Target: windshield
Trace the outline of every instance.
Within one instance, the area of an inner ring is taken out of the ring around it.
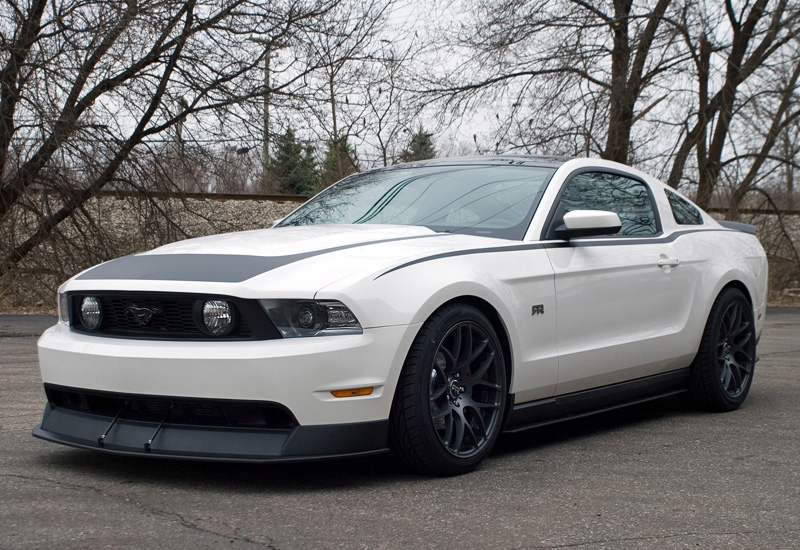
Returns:
[[[352,176],[327,189],[306,203],[276,226],[286,226],[328,224],[392,224],[425,226],[436,231],[465,233],[511,239],[522,239],[544,188],[556,169],[524,166],[426,166],[378,170]]]

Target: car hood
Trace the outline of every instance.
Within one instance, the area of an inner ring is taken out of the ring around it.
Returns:
[[[67,290],[89,289],[102,290],[139,290],[177,292],[197,292],[227,294],[248,298],[311,298],[321,289],[343,278],[373,279],[400,266],[420,259],[458,251],[508,246],[515,244],[507,240],[476,236],[438,233],[424,227],[376,225],[319,225],[284,227],[196,238],[163,246],[151,251],[110,261],[83,272],[70,281]]]
[[[310,226],[292,226],[222,234],[190,239],[166,245],[145,253],[150,255],[159,254],[215,254],[244,255],[268,257],[284,256],[324,251],[344,246],[359,245],[397,239],[407,239],[438,235],[430,229],[418,226],[360,225],[312,225]]]

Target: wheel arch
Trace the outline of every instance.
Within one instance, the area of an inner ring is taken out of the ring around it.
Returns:
[[[733,276],[725,282],[721,281],[713,293],[710,293],[711,299],[709,299],[703,312],[702,323],[700,329],[697,333],[696,341],[694,345],[695,352],[699,351],[701,342],[702,332],[711,314],[713,308],[722,294],[729,288],[734,288],[741,291],[756,316],[756,307],[753,300],[752,292],[746,283],[740,278]]]
[[[741,280],[735,279],[725,284],[719,291],[717,294],[717,297],[723,293],[726,289],[731,288],[735,288],[741,291],[744,295],[752,309],[754,306],[753,299],[749,289]]]

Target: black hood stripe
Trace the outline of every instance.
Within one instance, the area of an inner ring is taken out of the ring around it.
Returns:
[[[289,264],[316,256],[347,249],[399,241],[444,236],[441,234],[432,234],[388,239],[358,243],[292,255],[267,257],[244,255],[208,254],[152,254],[127,256],[104,263],[78,276],[76,280],[119,280],[123,279],[237,283]]]

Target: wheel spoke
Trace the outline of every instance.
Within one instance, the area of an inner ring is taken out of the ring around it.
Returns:
[[[720,380],[722,385],[726,390],[729,388],[731,376],[730,372],[730,368],[728,364],[723,361],[721,367]]]
[[[479,410],[474,410],[474,413],[471,415],[476,423],[480,434],[481,441],[485,436],[487,432],[487,428],[482,414]],[[479,444],[479,439],[475,437],[476,445]]]
[[[436,412],[432,412],[431,417],[434,421],[443,418],[447,415],[451,413],[451,409],[449,405],[439,408]]]
[[[499,404],[495,401],[491,402],[482,402],[476,401],[475,400],[474,405],[476,409],[488,409],[492,410],[497,409],[499,408]]]
[[[735,340],[738,336],[743,335],[749,338],[750,334],[750,323],[746,321],[742,321],[732,332],[730,337]]]
[[[461,346],[459,350],[458,361],[456,364],[456,368],[460,371],[464,369],[469,363],[469,359],[473,345],[473,336],[472,331],[468,325],[464,324],[459,327],[458,331],[461,335],[460,339],[461,343]]]
[[[433,390],[432,390],[430,399],[432,402],[436,401],[444,395],[447,391],[447,385],[443,385],[438,388],[439,389]]]
[[[474,447],[478,447],[482,441],[482,437],[480,437],[476,434],[474,429],[469,421],[464,423],[465,429],[465,433],[472,442]],[[466,442],[462,442],[462,446],[467,446]],[[460,451],[465,449],[457,449]]]
[[[495,359],[495,355],[494,351],[490,351],[492,352],[487,353],[477,370],[472,373],[471,377],[478,381],[484,377],[491,366]],[[481,350],[485,349],[485,344]]]
[[[501,386],[498,384],[487,381],[481,380],[477,380],[479,381],[474,382],[473,386],[476,387],[478,386],[485,387],[498,391],[501,390]]]
[[[452,435],[452,445],[450,446],[450,450],[457,453],[461,448],[464,437],[464,420],[462,416],[455,411],[451,416],[454,426],[454,432]]]
[[[468,358],[464,363],[464,367],[471,367],[472,364],[486,349],[488,345],[488,339],[482,339],[478,344],[471,352]],[[473,376],[481,377],[478,375],[473,373]]]
[[[452,331],[450,339],[449,345],[445,345],[445,342],[441,345],[440,350],[447,356],[448,362],[448,372],[458,368],[458,362],[462,346],[461,335],[461,331],[457,329]]]
[[[447,376],[444,371],[453,371],[455,368],[457,357],[453,355],[452,351],[444,346],[439,349],[443,355],[445,359],[445,370],[442,370],[442,375],[445,380]]]
[[[734,363],[737,367],[741,369],[743,373],[747,374],[751,374],[754,364],[752,358],[743,351],[734,356]],[[744,360],[740,360],[740,355]]]
[[[752,332],[749,329],[749,323],[746,329],[747,331],[742,334],[740,338],[734,340],[735,345],[739,349],[743,349],[749,342],[752,336]]]
[[[748,370],[753,363],[753,359],[750,354],[749,350],[743,349],[734,349],[731,354],[734,359],[738,362],[744,365],[748,365]]]
[[[738,391],[742,386],[743,379],[740,371],[739,364],[731,363],[727,366],[731,376],[731,385],[730,389],[734,391]]]
[[[441,436],[441,440],[445,443],[445,446],[447,446],[452,437],[453,433],[454,420],[452,414],[445,417],[445,433]]]

